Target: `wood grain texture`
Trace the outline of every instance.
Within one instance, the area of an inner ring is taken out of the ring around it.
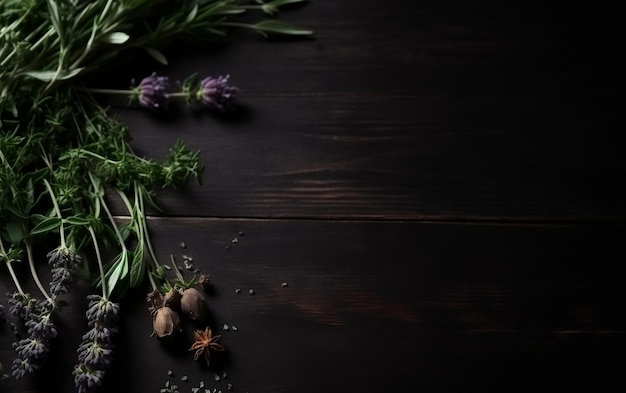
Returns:
[[[124,64],[91,84],[122,88],[155,70],[177,80],[192,74],[231,74],[231,81],[241,88],[237,112],[225,117],[178,107],[162,117],[109,102],[131,129],[136,152],[161,160],[178,138],[200,151],[206,168],[202,184],[162,192],[157,199],[164,210],[149,219],[160,262],[166,262],[170,253],[192,255],[195,267],[210,274],[215,288],[209,295],[213,326],[236,325],[239,331],[223,331],[227,352],[210,371],[193,360],[188,350],[194,325],[187,323],[177,346],[161,345],[153,338],[142,287],[125,298],[116,356],[102,392],[158,393],[171,369],[182,393],[204,380],[206,387],[252,393],[376,392],[530,392],[542,388],[557,391],[624,391],[622,354],[626,348],[626,308],[621,270],[624,259],[626,159],[622,134],[616,11],[590,4],[547,5],[543,3],[484,5],[464,2],[400,0],[383,4],[368,0],[312,1],[279,16],[316,31],[313,40],[262,39],[242,32],[219,44],[180,45],[167,53],[171,65],[162,68],[147,60]],[[36,393],[74,392],[71,372],[82,333],[88,283],[80,282],[61,318],[63,332],[45,369],[35,378],[0,383],[0,392]],[[13,357],[11,329],[6,325],[0,329],[0,360],[7,369]],[[1,280],[0,294],[11,290],[10,281]],[[214,381],[225,370],[229,380]],[[128,214],[116,204],[116,215]]]
[[[620,267],[625,256],[621,242],[624,226],[535,226],[424,224],[405,222],[348,221],[180,219],[151,219],[150,224],[160,260],[165,264],[172,253],[182,266],[182,254],[192,257],[194,268],[211,275],[213,290],[207,295],[212,313],[211,324],[219,331],[225,324],[239,328],[222,332],[228,352],[211,371],[199,365],[187,350],[194,325],[185,319],[185,333],[176,345],[165,346],[150,337],[151,325],[143,295],[148,290],[139,290],[122,303],[123,315],[115,360],[103,391],[155,392],[163,386],[169,369],[177,373],[174,381],[186,391],[203,380],[210,386],[224,390],[230,381],[237,392],[287,392],[401,391],[451,392],[462,391],[530,391],[538,385],[559,390],[584,387],[600,390],[615,382],[623,387],[619,357],[626,348],[626,312]],[[38,390],[29,390],[31,385],[9,381],[9,391],[72,392],[70,373],[82,325],[79,317],[86,288],[80,286],[73,295],[73,309],[63,316],[62,333],[46,383],[33,382]],[[214,382],[214,372],[228,372],[229,380]],[[8,335],[2,335],[2,348],[7,348]],[[11,356],[3,349],[2,361]],[[179,381],[184,374],[190,381]]]
[[[451,220],[625,221],[626,215],[622,186],[626,166],[617,97],[617,51],[609,11],[570,6],[563,7],[502,5],[489,7],[401,1],[386,9],[376,2],[351,1],[315,2],[287,13],[283,17],[315,30],[314,39],[265,41],[245,32],[207,52],[186,45],[171,53],[171,67],[160,69],[179,80],[196,71],[202,74],[231,74],[232,82],[240,87],[239,112],[229,117],[216,117],[206,113],[172,112],[166,119],[143,116],[132,109],[115,109],[130,125],[138,152],[160,159],[179,137],[201,152],[206,166],[203,187],[192,186],[182,195],[165,191],[159,199],[169,216],[260,217],[337,217]],[[153,70],[140,62],[124,72],[139,78]]]

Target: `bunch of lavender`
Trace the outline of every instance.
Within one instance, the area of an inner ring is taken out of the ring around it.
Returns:
[[[24,318],[24,322],[28,332],[28,337],[20,340],[14,343],[13,347],[17,355],[12,364],[12,376],[18,379],[39,369],[42,361],[45,359],[50,351],[51,344],[58,334],[55,324],[55,308],[53,304],[47,300],[43,301],[35,301],[27,294],[21,294],[16,292],[8,298],[12,308],[16,313]]]
[[[8,295],[11,315],[22,320],[27,330],[27,337],[20,339],[13,344],[16,355],[12,365],[12,377],[19,379],[37,370],[50,351],[52,342],[58,335],[56,324],[57,314],[65,303],[60,297],[68,292],[72,281],[72,277],[81,262],[82,258],[67,247],[60,247],[48,253],[48,261],[52,268],[52,280],[49,285],[49,294],[43,290],[44,300],[39,300],[22,290],[19,286],[17,291]],[[38,277],[34,276],[38,282],[41,287]]]

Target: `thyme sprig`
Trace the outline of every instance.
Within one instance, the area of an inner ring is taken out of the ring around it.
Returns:
[[[262,34],[311,35],[311,31],[279,20],[275,16],[281,7],[305,0],[183,0],[179,1],[157,0],[3,0],[0,4],[0,262],[5,268],[16,291],[8,295],[12,317],[22,319],[28,331],[27,338],[15,343],[16,358],[12,365],[12,377],[19,378],[36,371],[58,333],[55,322],[75,276],[81,274],[93,283],[86,316],[90,329],[83,337],[74,374],[78,392],[93,392],[101,383],[112,356],[120,301],[130,288],[141,286],[148,277],[153,288],[162,283],[162,267],[153,248],[147,218],[147,205],[159,209],[154,199],[160,189],[179,187],[191,181],[200,181],[203,170],[199,151],[191,151],[179,139],[163,162],[138,155],[131,148],[131,133],[127,126],[98,102],[96,95],[118,93],[101,86],[85,86],[85,75],[102,72],[119,60],[127,60],[138,48],[146,51],[155,61],[166,65],[168,61],[163,50],[176,39],[202,40],[227,35],[232,29],[243,28]],[[180,98],[222,111],[228,110],[237,88],[229,86],[229,75],[200,79],[196,74],[185,81],[180,92],[170,92],[166,77],[152,74],[122,93],[141,106],[161,111],[169,99]],[[125,223],[113,217],[111,201],[116,196],[128,213]],[[39,293],[29,294],[17,271],[26,268]],[[53,278],[46,287],[38,267],[44,255]],[[187,287],[195,283],[195,278],[187,282],[178,277],[175,286]]]

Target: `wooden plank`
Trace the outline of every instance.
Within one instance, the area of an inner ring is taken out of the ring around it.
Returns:
[[[569,108],[558,106],[551,108],[549,116],[544,110],[550,102],[515,98],[516,104],[495,96],[464,97],[446,95],[438,97],[396,96],[370,97],[244,97],[249,117],[231,121],[216,119],[208,115],[192,116],[188,114],[171,121],[149,118],[143,113],[122,111],[133,133],[136,152],[161,160],[179,137],[185,140],[190,148],[201,151],[205,170],[202,186],[191,185],[185,192],[163,192],[160,202],[168,215],[234,217],[342,217],[419,219],[622,220],[626,219],[626,193],[618,180],[624,176],[626,157],[621,152],[620,138],[611,127],[590,123],[567,113]]]
[[[142,289],[125,297],[117,354],[104,392],[125,391],[152,392],[162,388],[169,370],[175,371],[177,384],[187,391],[201,381],[224,392],[230,382],[236,391],[261,392],[377,391],[394,390],[439,392],[474,391],[528,391],[539,385],[560,390],[584,387],[602,390],[615,383],[623,387],[619,357],[626,348],[626,323],[621,268],[625,255],[622,243],[625,226],[521,226],[352,221],[178,219],[162,218],[149,221],[158,254],[164,264],[173,253],[182,265],[182,254],[193,257],[193,267],[211,275],[214,290],[209,295],[213,326],[220,331],[224,324],[237,326],[238,331],[222,331],[228,355],[216,363],[216,371],[229,373],[229,380],[214,381],[212,371],[199,366],[187,350],[194,325],[186,320],[184,337],[173,347],[161,345],[154,339]],[[67,314],[62,314],[61,337],[44,383],[54,382],[56,391],[73,391],[70,375],[82,329],[80,316],[84,311],[86,288],[83,283],[73,294]],[[40,382],[35,381],[7,382],[10,391],[33,392],[32,384],[46,391]],[[1,334],[2,364],[10,364],[10,333]],[[12,290],[2,280],[3,292]],[[184,374],[190,381],[179,381]]]
[[[251,34],[239,33],[225,44],[206,49],[182,45],[171,53],[171,66],[158,69],[176,80],[195,72],[203,74],[231,74],[233,83],[241,87],[239,112],[229,117],[215,117],[205,113],[191,114],[183,109],[164,117],[151,117],[140,111],[115,108],[132,129],[136,151],[162,159],[178,137],[185,139],[191,147],[202,150],[206,168],[204,187],[191,187],[184,194],[165,192],[160,200],[168,215],[228,217],[325,217],[457,220],[625,221],[625,193],[620,185],[626,169],[618,105],[616,34],[612,34],[609,12],[592,8],[499,5],[492,8],[402,1],[382,10],[374,3],[350,0],[343,2],[313,2],[284,14],[284,19],[310,27],[317,32],[313,40],[263,40]],[[119,84],[151,72],[153,63],[137,61],[122,73],[110,73]]]

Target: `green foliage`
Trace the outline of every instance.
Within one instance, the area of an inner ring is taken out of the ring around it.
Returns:
[[[197,283],[196,275],[186,280],[174,264],[176,276],[172,281],[168,278],[153,249],[146,214],[146,204],[158,210],[154,197],[164,188],[178,188],[191,181],[200,182],[203,169],[199,151],[190,151],[179,139],[162,162],[136,154],[131,147],[131,133],[127,126],[96,101],[92,94],[101,89],[88,89],[81,81],[85,75],[103,73],[121,56],[127,60],[138,48],[144,50],[157,62],[165,65],[169,62],[162,50],[175,39],[203,40],[210,37],[225,36],[232,28],[245,28],[260,34],[311,35],[311,31],[278,20],[273,17],[282,6],[304,0],[245,1],[241,0],[0,0],[0,262],[15,286],[17,294],[25,295],[13,264],[25,263],[51,313],[60,309],[66,288],[59,288],[66,276],[58,271],[66,269],[71,278],[76,271],[92,283],[92,289],[101,291],[103,299],[119,301],[130,289],[141,286],[148,278],[153,288],[190,288]],[[59,243],[47,254],[56,284],[46,289],[39,277],[34,250],[44,239]],[[196,74],[184,82],[182,96],[193,101],[203,97]],[[122,218],[112,216],[109,205],[116,196],[123,204],[129,216]],[[252,22],[247,16],[254,12],[262,19]],[[7,377],[0,363],[0,380]]]
[[[162,188],[178,188],[190,181],[200,182],[203,169],[199,151],[190,151],[181,140],[176,142],[163,162],[137,155],[130,147],[130,130],[96,101],[80,82],[83,76],[105,71],[117,58],[135,53],[131,49],[142,48],[161,64],[169,62],[163,51],[173,40],[182,38],[198,40],[227,35],[232,28],[244,28],[262,34],[310,35],[311,31],[275,19],[280,7],[304,0],[241,1],[237,0],[101,0],[89,1],[67,0],[2,0],[0,4],[0,260],[8,264],[18,261],[28,249],[45,237],[56,237],[60,245],[90,255],[97,254],[97,258],[84,258],[93,265],[84,267],[84,271],[99,274],[92,278],[95,288],[101,288],[104,296],[121,296],[127,289],[141,285],[146,277],[155,278],[162,272],[151,245],[145,211],[146,204],[158,209],[153,199]],[[119,196],[128,210],[129,220],[123,226],[113,218],[107,204],[110,192]],[[196,91],[199,79],[196,75],[184,82],[183,90]],[[100,246],[117,256],[108,262],[101,259]],[[101,267],[93,266],[97,260]]]

